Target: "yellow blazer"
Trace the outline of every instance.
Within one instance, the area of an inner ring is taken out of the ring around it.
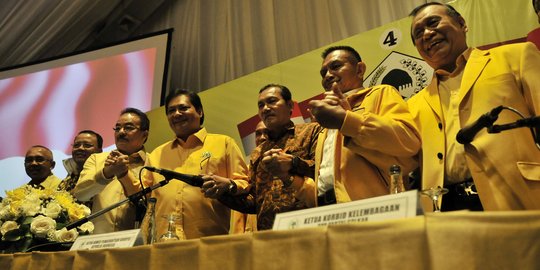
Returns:
[[[497,47],[490,50],[473,50],[464,69],[459,96],[459,116],[460,126],[464,127],[475,121],[483,114],[500,105],[512,107],[518,110],[526,116],[540,115],[540,54],[532,43],[522,43]],[[470,144],[465,146],[467,164],[470,170],[485,210],[501,210],[540,209],[540,150],[535,146],[529,128],[519,128],[495,134],[488,134],[486,129],[481,130]],[[445,140],[455,140],[455,138],[446,138],[444,131],[445,123],[438,94],[437,79],[435,76],[430,85],[408,100],[409,108],[421,133],[422,149],[420,156],[422,176],[422,188],[426,188],[443,185],[445,157]],[[507,110],[503,110],[495,124],[502,124],[516,121],[519,116]],[[424,205],[430,205],[425,200]]]
[[[355,94],[348,97],[352,110],[347,112],[345,120],[336,137],[334,164],[334,188],[336,195],[336,199],[338,203],[384,195],[389,193],[389,167],[395,163],[401,166],[404,176],[417,166],[414,157],[420,149],[420,140],[411,115],[408,110],[407,105],[396,89],[388,85],[380,85],[370,88],[357,90]],[[316,151],[316,181],[318,181],[318,174],[322,157],[324,141],[327,134],[326,128],[319,136]]]

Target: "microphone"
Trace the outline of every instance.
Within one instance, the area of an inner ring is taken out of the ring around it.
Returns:
[[[202,185],[204,182],[203,178],[201,176],[189,174],[185,174],[165,169],[161,169],[150,166],[144,166],[144,168],[152,172],[154,172],[160,174],[166,178],[171,179],[176,179],[184,182],[190,185],[198,187],[202,187]]]
[[[470,144],[478,132],[484,128],[490,127],[497,120],[499,113],[503,110],[504,106],[500,106],[496,107],[489,112],[482,115],[473,123],[461,129],[457,134],[456,139],[458,143],[463,144]]]

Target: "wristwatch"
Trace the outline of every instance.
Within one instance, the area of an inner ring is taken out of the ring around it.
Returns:
[[[294,179],[294,175],[290,175],[288,179],[284,180],[282,180],[282,184],[283,183],[285,187],[289,187],[294,181],[295,177]]]
[[[296,156],[293,156],[293,157],[291,161],[291,169],[289,171],[290,174],[296,174],[300,161],[300,158]]]

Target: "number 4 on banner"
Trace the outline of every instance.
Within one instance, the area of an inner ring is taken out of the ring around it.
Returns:
[[[397,45],[398,45],[401,40],[402,34],[400,30],[395,28],[385,30],[380,37],[379,41],[381,48],[386,49],[391,49]]]

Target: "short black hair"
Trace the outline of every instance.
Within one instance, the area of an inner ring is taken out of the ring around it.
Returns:
[[[97,147],[100,149],[102,149],[103,143],[103,139],[101,135],[96,132],[92,130],[82,130],[76,135],[85,134],[91,134],[95,136],[97,141]]]
[[[150,121],[146,114],[140,110],[135,108],[129,107],[124,109],[123,109],[120,114],[121,115],[125,114],[130,113],[137,115],[140,119],[141,129],[143,131],[148,131],[150,127]]]
[[[537,13],[538,13],[540,9],[540,1],[538,0],[532,0],[532,4],[536,14]]]
[[[458,20],[463,19],[463,18],[461,14],[452,6],[447,4],[436,2],[428,2],[415,7],[409,14],[409,16],[414,18],[420,11],[429,6],[436,5],[445,7],[449,16],[453,18],[456,22],[461,22]],[[416,43],[415,42],[412,31],[411,32],[411,38],[414,45]]]
[[[201,126],[204,122],[204,112],[202,103],[199,95],[195,92],[185,89],[176,89],[172,91],[166,96],[165,103],[165,113],[167,114],[171,100],[178,96],[184,95],[188,96],[191,103],[199,113],[203,114],[202,115],[200,119],[200,124]]]
[[[291,100],[292,100],[292,95],[290,91],[286,86],[278,84],[272,83],[264,86],[259,90],[259,94],[260,94],[267,89],[272,87],[276,87],[280,89],[282,98],[287,102]]]
[[[349,46],[341,45],[337,46],[333,46],[325,49],[321,55],[324,60],[328,55],[334,51],[339,50],[343,50],[349,52],[354,58],[357,62],[362,62],[362,60],[360,54],[353,48]]]

